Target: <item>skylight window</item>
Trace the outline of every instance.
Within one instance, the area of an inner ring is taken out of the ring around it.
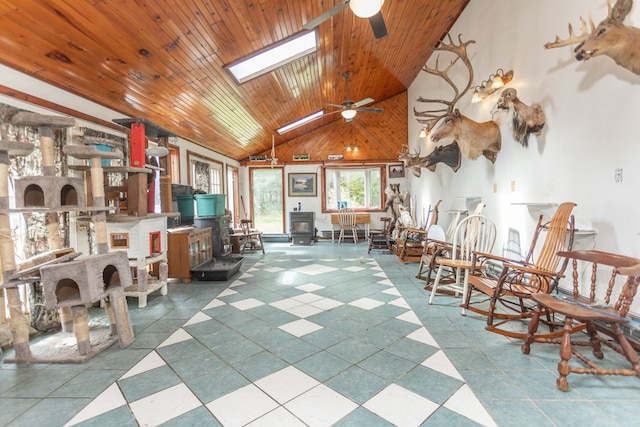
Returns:
[[[269,72],[279,67],[316,51],[317,51],[317,29],[288,39],[276,45],[270,47],[258,53],[244,59],[230,66],[226,67],[232,74],[240,84]]]
[[[293,129],[322,116],[324,113],[323,109],[318,111],[300,119],[296,121],[286,125],[276,130],[281,135]]]

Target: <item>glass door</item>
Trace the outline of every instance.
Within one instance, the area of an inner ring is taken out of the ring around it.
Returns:
[[[284,226],[283,197],[283,168],[250,168],[251,202],[251,211],[253,222],[253,227],[266,233],[270,233],[281,234],[285,233]]]

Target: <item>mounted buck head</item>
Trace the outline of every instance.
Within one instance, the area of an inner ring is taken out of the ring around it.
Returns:
[[[424,124],[427,131],[431,132],[430,137],[432,141],[436,142],[442,139],[453,139],[453,142],[457,142],[463,156],[473,160],[482,154],[493,163],[501,146],[501,137],[499,129],[496,123],[492,121],[480,123],[474,121],[461,114],[455,105],[473,86],[474,73],[466,49],[468,45],[476,42],[472,40],[463,43],[460,36],[458,36],[458,46],[453,41],[450,35],[447,35],[449,42],[442,41],[435,51],[452,53],[456,56],[446,67],[439,69],[439,56],[436,57],[434,69],[426,65],[421,69],[429,74],[442,78],[452,89],[454,93],[453,99],[449,100],[439,99],[431,99],[420,97],[416,101],[427,103],[435,107],[424,111],[417,111],[414,107],[414,114],[419,117],[417,121]],[[468,79],[465,87],[460,91],[449,74],[458,61],[462,62],[468,73]]]
[[[632,8],[633,0],[617,0],[612,9],[609,0],[607,0],[608,10],[608,16],[596,28],[591,18],[589,18],[590,32],[585,21],[581,16],[581,27],[580,34],[576,37],[572,25],[568,25],[569,39],[561,40],[557,35],[554,42],[547,43],[543,46],[547,49],[577,44],[574,50],[576,60],[587,60],[594,56],[605,55],[611,58],[619,65],[640,76],[640,29],[623,25],[623,21]]]
[[[419,177],[421,176],[421,172],[420,168],[421,164],[420,159],[420,149],[418,148],[415,152],[411,153],[409,151],[409,146],[405,144],[403,147],[404,151],[400,152],[398,159],[403,162],[404,168],[410,170],[414,176]]]

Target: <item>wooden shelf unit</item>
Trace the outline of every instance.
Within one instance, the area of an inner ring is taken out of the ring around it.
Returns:
[[[192,274],[191,269],[211,259],[212,257],[212,234],[211,227],[183,227],[169,230],[168,231],[168,276],[171,278],[179,278],[186,283],[190,282]]]

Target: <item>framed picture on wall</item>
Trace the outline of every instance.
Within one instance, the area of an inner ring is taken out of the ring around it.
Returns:
[[[288,197],[309,196],[317,196],[317,173],[288,173]]]
[[[389,178],[400,178],[405,176],[404,169],[403,165],[399,164],[401,165],[390,165],[388,166],[389,172]]]

